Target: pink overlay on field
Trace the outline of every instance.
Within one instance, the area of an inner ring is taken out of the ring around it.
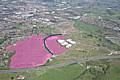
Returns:
[[[48,52],[44,47],[43,43],[43,39],[41,35],[36,35],[38,36],[33,35],[29,38],[21,41],[18,41],[17,40],[16,45],[10,45],[6,47],[6,50],[11,51],[16,51],[15,56],[14,54],[11,58],[10,64],[10,68],[31,68],[36,67],[42,65],[44,65],[47,61],[49,59],[52,57],[52,54],[48,53]],[[61,35],[62,36],[56,36],[50,37],[46,40],[46,44],[50,50],[56,54],[60,54],[64,53],[64,52],[66,49],[58,44],[56,40],[60,39],[64,39],[65,38]]]
[[[61,36],[54,36],[50,37],[46,40],[46,44],[49,49],[55,54],[57,55],[62,53],[66,51],[66,48],[58,44],[57,40],[60,39],[64,39],[64,36],[60,35]]]

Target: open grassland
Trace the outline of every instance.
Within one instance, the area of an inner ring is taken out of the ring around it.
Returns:
[[[51,69],[49,70],[38,79],[41,80],[62,80],[60,79],[67,80],[73,80],[74,78],[74,77],[83,72],[84,69],[79,65],[71,65],[73,66],[68,66],[61,68]]]
[[[16,74],[0,74],[0,80],[11,80],[12,77],[16,77]]]

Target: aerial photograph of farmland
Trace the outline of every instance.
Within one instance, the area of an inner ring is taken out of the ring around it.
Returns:
[[[0,80],[120,80],[120,0],[0,0]]]

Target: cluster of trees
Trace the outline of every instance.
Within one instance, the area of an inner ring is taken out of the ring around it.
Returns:
[[[90,61],[86,62],[85,64],[83,64],[86,69],[85,70],[85,71],[74,79],[75,80],[83,79],[84,80],[83,78],[87,79],[86,78],[86,77],[89,78],[91,80],[99,80],[100,77],[106,75],[106,73],[108,73],[110,69],[110,63],[106,61]],[[88,76],[89,77],[87,77],[87,76]]]

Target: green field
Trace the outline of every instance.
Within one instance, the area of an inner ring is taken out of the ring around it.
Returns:
[[[94,32],[102,30],[102,29],[96,26],[87,24],[79,21],[75,21],[75,22],[74,26],[78,29],[83,30],[89,32]]]
[[[0,80],[13,80],[10,78],[15,77],[16,77],[16,74],[0,74]]]
[[[49,70],[39,78],[37,79],[42,80],[62,80],[60,79],[69,80],[73,80],[75,77],[76,76],[81,73],[83,72],[81,71],[85,70],[79,65],[71,65],[73,66],[68,66],[61,68],[51,69]]]

